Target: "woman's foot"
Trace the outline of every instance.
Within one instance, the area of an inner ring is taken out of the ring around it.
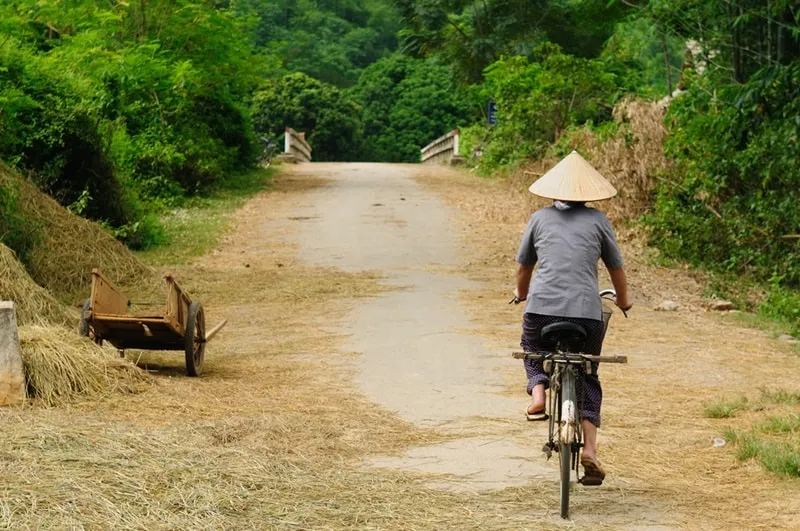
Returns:
[[[527,408],[527,414],[530,415],[541,414],[545,412],[545,406],[544,402],[538,403],[533,400]]]
[[[595,456],[588,456],[584,454],[581,457],[581,464],[584,469],[584,476],[581,481],[582,485],[593,486],[597,486],[602,485],[603,481],[605,478],[606,474],[600,463]]]
[[[534,386],[531,393],[532,399],[531,403],[526,410],[526,418],[529,420],[545,420],[549,418],[546,413],[545,398],[545,391],[543,383]]]
[[[546,412],[544,403],[540,405],[535,403],[531,403],[526,410],[526,416],[527,420],[531,421],[535,421],[548,420],[549,418]]]

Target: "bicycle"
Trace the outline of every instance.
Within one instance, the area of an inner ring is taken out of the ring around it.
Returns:
[[[263,145],[262,152],[259,157],[259,165],[265,169],[271,165],[271,161],[277,154],[279,149],[277,144],[271,139],[266,137],[260,137]]]
[[[569,500],[571,471],[575,470],[577,483],[583,483],[583,478],[579,475],[579,465],[580,451],[583,446],[582,437],[582,405],[577,395],[577,385],[584,372],[595,373],[598,363],[627,363],[627,356],[599,356],[580,353],[585,343],[587,335],[586,330],[580,325],[568,322],[557,322],[542,328],[541,335],[544,342],[555,345],[555,351],[523,352],[513,352],[514,359],[527,359],[543,361],[543,371],[549,376],[548,402],[550,410],[548,440],[542,449],[549,460],[554,452],[558,453],[560,461],[560,514],[563,519],[569,518]],[[602,290],[599,296],[606,300],[615,300],[616,294],[613,290]],[[603,319],[607,330],[611,315],[611,309],[604,305],[603,312]],[[516,297],[509,302],[517,304],[522,301]],[[623,310],[623,314],[627,317],[627,312]]]

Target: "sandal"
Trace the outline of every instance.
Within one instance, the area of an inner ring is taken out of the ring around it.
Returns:
[[[529,413],[526,407],[526,419],[529,421],[544,421],[549,419],[549,415],[547,414],[545,409],[543,409],[534,413]]]
[[[584,475],[580,481],[583,485],[590,486],[601,486],[606,475],[600,463],[595,458],[583,457],[581,459],[581,464],[584,469]]]

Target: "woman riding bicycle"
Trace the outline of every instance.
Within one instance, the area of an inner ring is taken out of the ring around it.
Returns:
[[[543,343],[540,332],[543,327],[556,322],[572,322],[585,328],[587,337],[583,353],[600,355],[605,332],[598,286],[598,262],[601,258],[609,272],[617,296],[616,303],[623,311],[630,308],[623,262],[610,222],[602,212],[585,206],[585,202],[611,199],[618,191],[575,151],[574,151],[532,185],[529,190],[536,195],[554,200],[553,206],[536,211],[531,217],[523,236],[517,257],[518,267],[515,296],[519,300],[526,300],[521,345],[526,352],[545,351],[554,347]],[[601,484],[606,475],[597,458],[596,435],[601,422],[600,413],[603,392],[597,374],[585,374],[579,381],[578,395],[582,405],[584,445],[581,461],[586,476],[594,479],[588,484]],[[524,360],[528,380],[527,391],[533,397],[525,416],[530,420],[546,420],[545,395],[548,377],[544,372],[541,361]],[[531,278],[537,262],[538,268],[531,287]]]

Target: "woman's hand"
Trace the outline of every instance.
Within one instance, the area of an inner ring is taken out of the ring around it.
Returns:
[[[609,271],[616,294],[616,304],[623,312],[627,312],[632,306],[628,299],[627,288],[627,281],[624,269],[621,268],[617,269],[610,269]]]

